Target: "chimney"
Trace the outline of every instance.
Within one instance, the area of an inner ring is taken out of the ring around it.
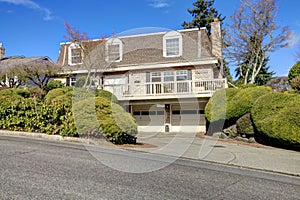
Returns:
[[[0,60],[5,57],[5,48],[4,48],[2,43],[0,43]]]
[[[221,23],[218,18],[215,18],[213,22],[211,24],[211,34],[212,50],[212,54],[217,57],[220,58],[222,57],[222,40],[221,27]]]

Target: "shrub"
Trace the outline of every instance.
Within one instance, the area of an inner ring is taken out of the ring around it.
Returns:
[[[0,90],[0,96],[12,96],[16,95],[21,96],[25,98],[29,98],[30,97],[30,93],[29,91],[25,89],[15,88],[6,88],[8,89]]]
[[[96,90],[96,96],[98,97],[102,97],[106,98],[110,101],[114,103],[118,103],[118,100],[116,96],[110,92],[105,90],[98,90],[100,89]]]
[[[107,99],[102,97],[97,97],[95,98],[90,98],[77,102],[73,106],[74,116],[78,130],[80,135],[87,135],[100,132],[104,136],[110,141],[115,144],[136,143],[136,139],[137,127],[134,119],[130,114],[125,112],[123,108],[118,105],[111,102]]]
[[[288,75],[288,79],[290,83],[294,78],[295,78],[300,76],[300,61],[299,61],[294,65],[293,65],[289,71]]]
[[[64,88],[60,88],[54,89],[48,92],[44,99],[46,102],[50,102],[54,99],[60,96],[66,95],[64,96],[69,97],[70,97],[70,101],[72,96],[73,91],[73,87],[62,87]]]
[[[205,110],[205,116],[207,121],[212,122],[224,119],[228,126],[235,124],[236,120],[247,113],[249,113],[256,99],[260,96],[270,92],[271,89],[266,87],[259,86],[257,87],[250,87],[243,89],[228,88],[226,89],[216,91],[212,97],[207,104]]]
[[[284,146],[290,148],[296,148],[300,149],[300,109],[300,95],[293,94],[270,93],[272,94],[267,94],[259,98],[256,102],[251,111],[251,115],[253,120],[256,131],[256,136],[260,142],[272,145],[280,146]]]
[[[57,80],[52,80],[46,84],[45,88],[44,88],[46,92],[48,92],[54,89],[60,88],[64,87],[64,85],[61,81]]]
[[[28,91],[30,92],[30,96],[31,98],[35,98],[41,101],[44,97],[45,95],[45,93],[41,88],[37,87],[28,87]]]
[[[253,136],[254,136],[254,129],[253,124],[251,118],[251,116],[248,112],[247,114],[238,119],[236,123],[237,125],[237,130],[238,134],[242,135]]]
[[[298,77],[293,78],[290,82],[291,87],[297,92],[295,93],[299,93],[300,91],[300,76]]]
[[[76,80],[78,81],[76,81],[74,86],[77,87],[82,88],[84,85],[86,81],[87,77],[80,77],[80,78]],[[94,81],[89,78],[87,82],[87,86],[89,86],[91,83],[92,86],[96,86],[95,85]]]
[[[250,87],[243,89],[239,90],[234,96],[227,101],[226,108],[226,121],[229,126],[235,124],[238,119],[244,115],[251,112],[252,107],[257,99],[259,97],[266,94],[271,92],[271,88],[262,86],[259,86],[255,87]]]

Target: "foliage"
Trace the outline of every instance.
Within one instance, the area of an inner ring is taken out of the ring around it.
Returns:
[[[51,90],[58,88],[60,88],[64,87],[64,85],[61,81],[57,80],[52,80],[48,82],[45,87],[45,91],[48,92]]]
[[[300,148],[300,117],[299,119],[300,111],[300,96],[296,94],[293,95],[291,94],[271,93],[260,97],[256,102],[251,111],[251,115],[255,126],[257,136],[261,142],[269,144],[276,145],[284,146],[288,148]]]
[[[290,82],[295,78],[300,76],[300,61],[297,62],[297,63],[293,65],[289,71],[288,76],[288,81]]]
[[[254,134],[254,129],[253,124],[252,122],[250,113],[248,113],[246,114],[237,120],[236,125],[237,123],[237,130],[240,135],[246,135],[250,136],[249,135],[253,136]]]
[[[114,103],[118,103],[118,100],[116,96],[110,92],[105,90],[98,90],[100,89],[96,90],[96,96],[99,97],[107,98],[108,100]]]
[[[21,96],[25,98],[29,98],[30,97],[30,93],[29,91],[25,89],[15,88],[6,88],[8,89],[0,90],[0,96],[14,96],[16,95]]]
[[[60,96],[64,96],[68,97],[68,101],[71,101],[71,99],[73,92],[73,87],[62,87],[64,88],[60,88],[54,89],[48,92],[44,99],[46,103],[50,102],[54,99]]]
[[[221,13],[220,15],[217,10],[213,7],[214,1],[215,0],[197,0],[197,1],[193,3],[194,8],[190,9],[187,9],[187,11],[191,14],[193,18],[191,22],[188,22],[184,21],[182,25],[184,29],[194,28],[198,28],[205,27],[207,28],[209,35],[211,32],[211,22],[213,22],[215,18],[217,18],[222,22],[225,18],[226,17],[221,17]]]
[[[253,105],[257,98],[265,94],[270,92],[270,88],[259,86],[261,87],[249,87],[242,89],[229,88],[221,90],[216,91],[212,97],[207,104],[205,110],[205,117],[208,122],[215,122],[221,120],[225,120],[225,126],[228,127],[231,125],[235,124],[236,120],[237,120],[244,115],[250,112]]]
[[[77,80],[74,86],[77,87],[81,88],[85,86],[95,86],[95,82],[92,80],[90,79],[92,78],[88,78],[84,76],[82,77],[81,77],[78,79]]]
[[[290,82],[291,87],[298,93],[300,92],[300,76],[297,77],[292,79]]]
[[[94,98],[89,98],[76,102],[73,106],[74,115],[77,127],[80,135],[101,134],[114,144],[135,143],[136,139],[137,127],[134,119],[130,114],[125,112],[123,108],[116,104],[112,103],[107,99],[102,97],[98,97]]]
[[[0,86],[5,87],[13,88],[17,88],[23,85],[27,82],[27,78],[23,75],[25,74],[20,74],[17,67],[7,67],[9,68],[0,70]]]

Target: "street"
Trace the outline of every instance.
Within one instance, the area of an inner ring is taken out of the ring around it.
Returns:
[[[216,164],[185,159],[179,159],[170,164],[164,161],[169,159],[160,155],[143,158],[134,158],[145,164],[145,167],[154,166],[166,166],[154,171],[142,173],[137,168],[137,173],[128,173],[129,170],[115,170],[123,167],[113,167],[126,165],[126,161],[132,163],[132,154],[121,153],[113,148],[89,146],[79,143],[60,142],[43,139],[5,136],[0,135],[0,199],[300,199],[300,177],[295,177]],[[110,167],[106,162],[109,157],[113,163]],[[106,159],[101,160],[101,156]]]

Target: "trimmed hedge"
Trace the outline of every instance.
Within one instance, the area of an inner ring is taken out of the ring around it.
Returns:
[[[25,89],[15,88],[6,88],[8,89],[0,90],[0,96],[13,96],[17,95],[25,98],[29,98],[30,97],[30,93],[29,91]]]
[[[256,102],[251,111],[252,117],[256,131],[256,136],[260,140],[258,141],[264,143],[279,146],[284,146],[290,148],[296,148],[300,149],[300,103],[300,95],[294,94],[295,95],[290,94],[270,93],[272,94],[267,94],[259,98]]]
[[[115,144],[136,143],[136,139],[135,135],[137,134],[137,127],[134,119],[129,113],[125,112],[123,108],[116,104],[111,102],[107,99],[102,97],[98,97],[94,98],[90,98],[77,102],[73,106],[74,116],[78,130],[80,135],[87,136],[97,136],[101,135],[105,136],[108,140]]]
[[[102,97],[106,98],[110,101],[114,103],[118,103],[118,100],[116,96],[110,92],[105,90],[98,90],[100,89],[96,90],[96,96],[98,97]]]
[[[80,136],[78,132],[84,135],[92,132],[105,137],[113,143],[115,144],[136,143],[137,126],[133,117],[120,106],[111,102],[108,98],[98,97],[94,97],[96,91],[87,91],[84,89],[69,87],[65,87],[63,88],[53,89],[47,94],[44,101],[38,101],[33,98],[25,98],[10,90],[3,92],[4,95],[0,95],[0,128],[3,129],[18,131],[39,132],[50,134],[58,134],[64,136],[69,136],[76,137]],[[75,123],[73,114],[74,112],[75,118],[80,123]],[[75,91],[74,96],[73,98],[73,91]]]
[[[258,87],[250,87],[243,89],[228,88],[216,91],[212,97],[207,104],[205,110],[205,117],[208,122],[215,122],[221,120],[225,120],[226,125],[227,127],[234,124],[239,118],[247,113],[250,113],[252,107],[257,98],[265,94],[270,93],[271,89],[267,87],[260,86]]]

